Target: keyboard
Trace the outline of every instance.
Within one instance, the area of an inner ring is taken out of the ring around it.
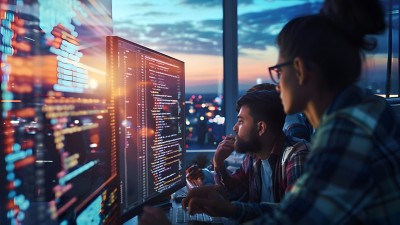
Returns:
[[[211,223],[219,223],[221,222],[219,218],[215,218],[203,213],[196,214],[192,215],[188,215],[190,214],[180,206],[179,206],[175,212],[176,212],[176,217],[175,215],[176,221],[174,222],[179,223],[186,223],[194,221],[206,222]]]

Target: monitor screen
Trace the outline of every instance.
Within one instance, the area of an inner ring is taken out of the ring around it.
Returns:
[[[123,221],[128,219],[135,215],[143,205],[156,201],[181,188],[185,185],[185,169],[184,165],[185,147],[185,136],[184,93],[185,77],[184,62],[121,38],[110,35],[107,39],[107,63],[110,80],[109,85],[112,97],[110,102],[113,106],[110,112],[117,125],[118,133],[118,161],[120,189],[120,205]]]
[[[106,36],[112,34],[111,0],[19,1],[0,1],[0,38],[1,78],[0,131],[0,224],[98,224],[96,220],[104,224],[111,224],[115,221],[111,215],[118,215],[116,149],[112,143],[108,107],[106,87]],[[83,215],[92,215],[93,221],[83,221]]]

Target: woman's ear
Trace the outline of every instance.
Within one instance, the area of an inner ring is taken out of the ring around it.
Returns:
[[[304,85],[308,80],[309,76],[309,72],[306,65],[305,61],[301,58],[299,57],[295,57],[295,58],[293,61],[293,66],[295,70],[296,74],[296,78],[297,78],[299,86],[300,85]]]

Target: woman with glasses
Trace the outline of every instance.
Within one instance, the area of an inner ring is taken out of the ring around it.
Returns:
[[[311,151],[306,166],[306,172],[297,182],[293,192],[288,195],[279,211],[267,206],[263,210],[264,216],[255,221],[255,224],[398,224],[400,220],[400,125],[392,109],[383,98],[371,94],[355,85],[361,75],[363,55],[364,50],[371,50],[377,45],[373,39],[368,39],[365,35],[382,33],[385,27],[383,10],[378,0],[333,0],[325,2],[320,15],[306,16],[294,19],[284,26],[277,38],[279,49],[279,57],[277,66],[269,68],[271,78],[277,83],[285,113],[289,114],[303,111],[316,130],[311,143]],[[236,210],[237,213],[243,213],[247,210]]]
[[[326,0],[320,14],[300,17],[287,23],[277,37],[279,52],[278,64],[270,69],[271,77],[278,85],[277,89],[283,102],[285,113],[289,114],[303,111],[316,130],[311,143],[311,149],[304,173],[297,181],[293,188],[279,206],[268,204],[248,204],[237,202],[227,202],[211,187],[193,190],[183,202],[183,206],[188,206],[190,213],[199,212],[222,216],[229,215],[242,222],[252,219],[249,224],[366,224],[399,224],[400,218],[400,125],[392,109],[383,98],[371,94],[355,85],[361,74],[363,55],[363,50],[372,50],[376,43],[366,35],[382,33],[385,28],[383,8],[378,0]]]

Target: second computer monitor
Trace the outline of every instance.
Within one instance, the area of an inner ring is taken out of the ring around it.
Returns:
[[[119,151],[118,161],[119,166],[121,205],[122,219],[126,220],[135,215],[143,205],[152,202],[177,190],[185,185],[185,168],[184,164],[185,144],[184,86],[185,78],[184,62],[116,36],[111,36],[107,38],[108,59],[108,68],[110,79],[109,83],[111,94],[111,116],[115,122],[116,144]]]

